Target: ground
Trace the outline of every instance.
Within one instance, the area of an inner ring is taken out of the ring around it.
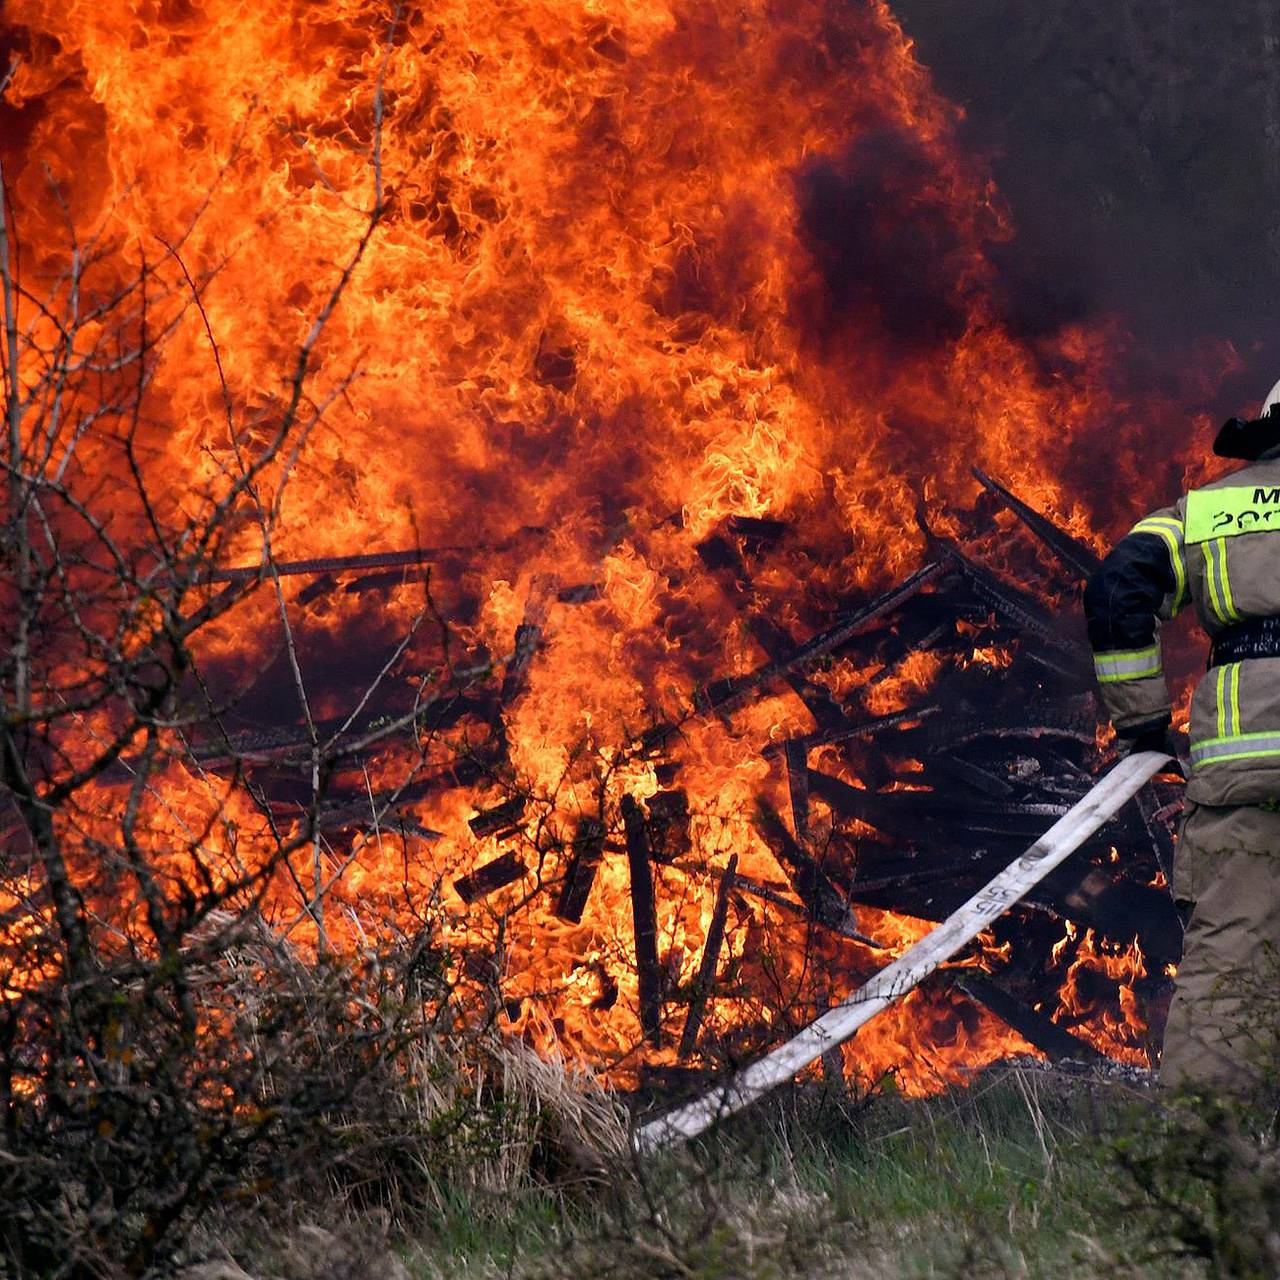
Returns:
[[[801,1091],[741,1119],[732,1129],[669,1158],[642,1164],[624,1157],[597,1162],[585,1147],[547,1144],[540,1174],[522,1187],[447,1195],[405,1240],[373,1243],[369,1224],[307,1229],[245,1262],[250,1274],[301,1280],[395,1274],[420,1280],[546,1280],[557,1277],[787,1280],[821,1276],[910,1277],[1274,1276],[1280,1273],[1277,1150],[1271,1113],[1198,1100],[1174,1103],[1148,1087],[1092,1082],[1035,1067],[1004,1067],[963,1090],[924,1100],[901,1099],[891,1088],[864,1099]]]

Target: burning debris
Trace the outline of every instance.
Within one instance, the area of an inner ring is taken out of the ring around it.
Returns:
[[[275,868],[252,908],[298,947],[359,949],[371,938],[429,940],[451,963],[461,1006],[486,1010],[541,1051],[585,1058],[625,1085],[653,1069],[707,1070],[775,1044],[899,954],[1084,793],[1103,755],[1073,595],[1109,497],[1077,493],[1071,464],[1133,417],[1115,378],[1110,329],[1081,322],[1028,339],[1005,325],[997,249],[1012,234],[986,175],[959,147],[956,112],[937,97],[886,6],[533,6],[518,28],[480,4],[261,14],[227,25],[207,6],[159,6],[142,41],[135,14],[18,0],[5,9],[4,178],[23,229],[23,289],[12,291],[19,373],[60,407],[59,377],[75,375],[84,430],[51,411],[43,468],[68,432],[67,507],[105,512],[137,617],[167,581],[196,612],[181,666],[181,712],[133,733],[77,800],[78,850],[98,858],[102,823],[142,825],[176,903],[188,902],[184,865]],[[1167,874],[1177,796],[1157,783],[942,975],[844,1049],[844,1070],[929,1091],[1009,1052],[1093,1052],[1144,1062],[1179,932],[1159,876]],[[91,732],[110,742],[117,726],[71,720],[77,673],[57,670],[62,760]],[[88,309],[56,334],[83,246],[93,246]],[[78,338],[138,356],[74,360]],[[24,871],[4,883],[4,909],[31,894]],[[135,908],[127,895],[98,909],[112,929]],[[208,538],[190,538],[192,506],[214,512]],[[1119,458],[1133,492],[1156,483]],[[147,772],[155,740],[172,768]],[[255,862],[254,843],[289,857]]]
[[[520,787],[502,714],[519,701],[540,634],[554,634],[555,615],[591,599],[535,583],[504,662],[471,670],[466,695],[440,695],[408,717],[391,707],[347,726],[353,745],[326,811],[326,829],[357,821],[369,801],[361,734],[397,719],[405,736],[431,728],[470,734],[450,763],[384,801],[380,823],[422,859],[427,815],[493,795],[465,818],[475,862],[447,883],[459,903],[464,953],[482,955],[494,935],[468,925],[472,909],[501,924],[500,934],[560,953],[570,987],[586,983],[595,1017],[623,1017],[639,1034],[617,1040],[617,1069],[634,1077],[636,1053],[647,1070],[731,1059],[765,1048],[787,1025],[799,1025],[870,975],[930,923],[942,920],[1086,793],[1102,760],[1085,649],[1075,634],[1073,586],[1093,563],[1092,552],[985,474],[981,483],[1017,518],[1022,531],[997,529],[980,509],[965,518],[964,541],[934,539],[939,556],[896,587],[850,608],[799,642],[760,612],[751,583],[788,532],[780,520],[768,532],[730,522],[697,546],[700,563],[742,615],[766,662],[742,675],[709,679],[680,717],[638,732],[614,768],[633,782],[578,813],[565,836],[563,800]],[[1177,792],[1157,780],[929,988],[930,1019],[964,1025],[988,1016],[1006,1027],[939,1077],[1001,1052],[1034,1051],[1056,1059],[1145,1061],[1180,948],[1181,929],[1160,877],[1167,872]],[[712,815],[696,813],[678,785],[689,743],[708,722],[730,733],[758,702],[793,697],[814,728],[761,742],[752,822],[759,842],[747,863],[735,848],[722,864],[701,854]],[[285,805],[303,738],[283,732],[240,738],[258,789]],[[488,969],[506,993],[508,1020],[517,1031],[538,1026],[539,1001],[557,996],[520,984],[509,943],[499,942]],[[923,654],[931,660],[914,705],[869,717],[886,686]],[[937,1067],[922,1026],[914,1065],[906,1043],[887,1061],[913,1088],[926,1087]],[[1030,585],[1012,586],[983,559],[994,551],[1031,563],[1037,543],[1053,554]],[[856,1039],[846,1051],[849,1070],[867,1073]],[[195,754],[216,769],[219,748],[196,746]],[[1080,953],[1085,945],[1104,960],[1092,969]],[[847,670],[860,672],[860,686],[842,683]],[[567,1019],[554,1032],[573,1043]],[[618,927],[621,900],[631,928]],[[330,560],[314,572],[343,572]]]

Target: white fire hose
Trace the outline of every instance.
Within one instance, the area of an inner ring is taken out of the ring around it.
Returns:
[[[1172,759],[1169,755],[1154,750],[1132,754],[1117,764],[1036,842],[949,917],[861,987],[783,1045],[697,1099],[641,1126],[633,1136],[637,1152],[650,1153],[694,1137],[786,1081],[827,1052],[843,1043],[876,1014],[908,993],[1017,902],[1100,828]]]

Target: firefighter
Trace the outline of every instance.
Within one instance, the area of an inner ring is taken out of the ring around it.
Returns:
[[[1215,438],[1214,453],[1249,464],[1139,521],[1108,555],[1085,589],[1085,610],[1102,700],[1124,748],[1171,750],[1171,704],[1161,662],[1160,624],[1191,603],[1212,642],[1209,668],[1192,695],[1186,808],[1175,861],[1173,891],[1186,923],[1184,952],[1165,1037],[1161,1079],[1165,1085],[1241,1089],[1255,1080],[1267,1047],[1266,1019],[1256,993],[1280,993],[1280,382],[1255,420],[1230,419]]]

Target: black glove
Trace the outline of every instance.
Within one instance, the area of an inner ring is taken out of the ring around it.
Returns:
[[[1154,751],[1172,756],[1175,767],[1184,772],[1182,761],[1188,748],[1182,736],[1172,732],[1170,718],[1165,718],[1117,731],[1117,751],[1122,758],[1141,752]]]

